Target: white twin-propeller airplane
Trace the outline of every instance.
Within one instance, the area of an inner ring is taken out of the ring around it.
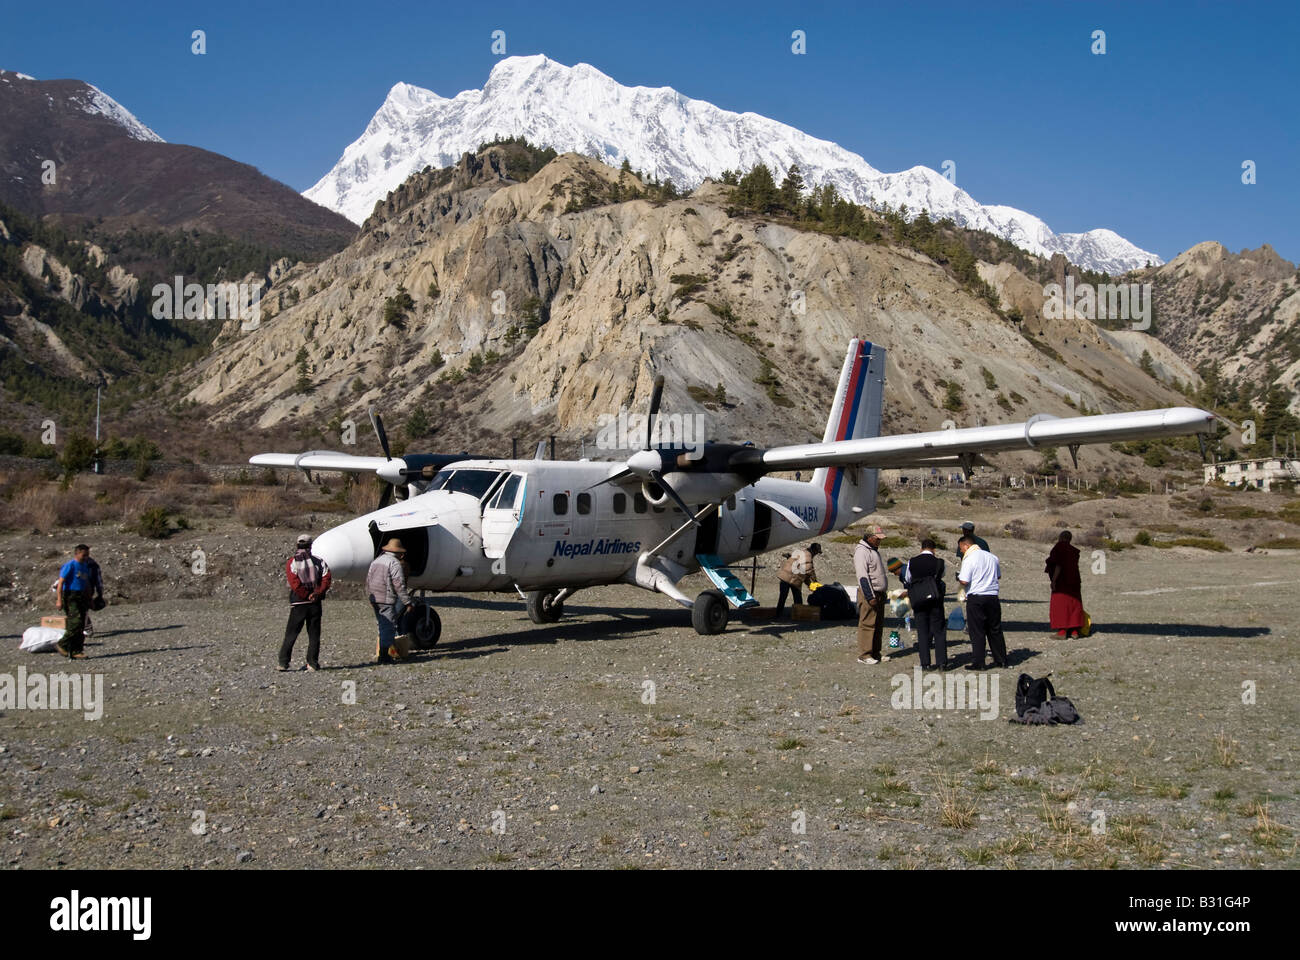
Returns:
[[[406,546],[410,588],[424,592],[466,593],[516,590],[525,597],[530,618],[538,624],[558,621],[567,598],[583,587],[625,583],[665,594],[691,610],[693,627],[703,635],[724,631],[731,608],[756,604],[728,565],[842,528],[874,512],[879,468],[960,467],[968,473],[983,454],[1019,449],[1104,443],[1212,432],[1215,416],[1192,407],[1066,418],[1039,415],[1021,423],[879,437],[886,351],[861,339],[851,340],[822,442],[761,449],[748,445],[708,442],[691,447],[652,445],[664,378],[657,377],[649,409],[645,447],[623,462],[543,461],[541,445],[534,460],[468,458],[468,454],[390,457],[381,422],[376,424],[385,458],[327,452],[256,455],[251,464],[323,471],[375,473],[388,483],[379,509],[326,531],[313,546],[339,580],[362,580],[384,541],[396,537]],[[437,614],[423,596],[410,623],[419,647],[433,646],[441,630]],[[690,599],[676,587],[681,578],[699,569],[718,587]],[[774,471],[815,470],[808,482],[765,476]],[[393,485],[406,484],[407,499],[387,504]]]

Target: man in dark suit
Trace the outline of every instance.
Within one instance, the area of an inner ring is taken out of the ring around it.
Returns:
[[[921,663],[923,670],[932,670],[930,650],[933,644],[936,659],[934,669],[949,670],[946,645],[946,624],[943,601],[945,563],[935,555],[936,544],[931,538],[921,540],[921,553],[909,560],[905,566],[902,576],[915,617]]]

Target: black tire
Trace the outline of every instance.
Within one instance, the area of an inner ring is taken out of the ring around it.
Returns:
[[[697,597],[692,607],[692,624],[697,633],[704,635],[711,635],[723,632],[727,625],[729,617],[729,605],[724,595],[719,591],[704,591]]]
[[[437,643],[440,638],[442,626],[439,614],[431,605],[423,604],[414,607],[406,619],[407,632],[411,635],[414,648],[419,649],[432,649]]]
[[[532,591],[527,594],[527,610],[529,618],[536,624],[546,624],[558,622],[563,614],[563,601],[556,602],[554,598],[559,592],[558,588],[544,591]]]

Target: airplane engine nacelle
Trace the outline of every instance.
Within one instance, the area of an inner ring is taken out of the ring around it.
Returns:
[[[746,485],[747,481],[738,475],[731,473],[700,473],[674,472],[665,475],[664,479],[670,484],[687,504],[694,505],[715,502],[728,496]],[[642,492],[648,502],[655,506],[671,505],[672,501],[659,483],[648,481],[642,484]]]
[[[642,482],[641,491],[646,500],[651,504],[655,506],[661,506],[669,502],[669,497],[660,484],[651,481]]]

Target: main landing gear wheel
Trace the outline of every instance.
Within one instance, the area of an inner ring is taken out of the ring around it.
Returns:
[[[558,622],[563,614],[563,600],[555,600],[561,590],[554,589],[543,591],[532,591],[527,594],[527,610],[529,618],[536,624],[546,624]]]
[[[729,616],[729,605],[724,595],[718,591],[704,591],[697,597],[692,607],[692,624],[697,633],[704,635],[718,634],[724,631],[727,625]]]
[[[407,618],[407,631],[413,639],[413,646],[417,649],[430,649],[434,647],[440,638],[442,626],[439,614],[430,604],[419,604],[414,607]]]

